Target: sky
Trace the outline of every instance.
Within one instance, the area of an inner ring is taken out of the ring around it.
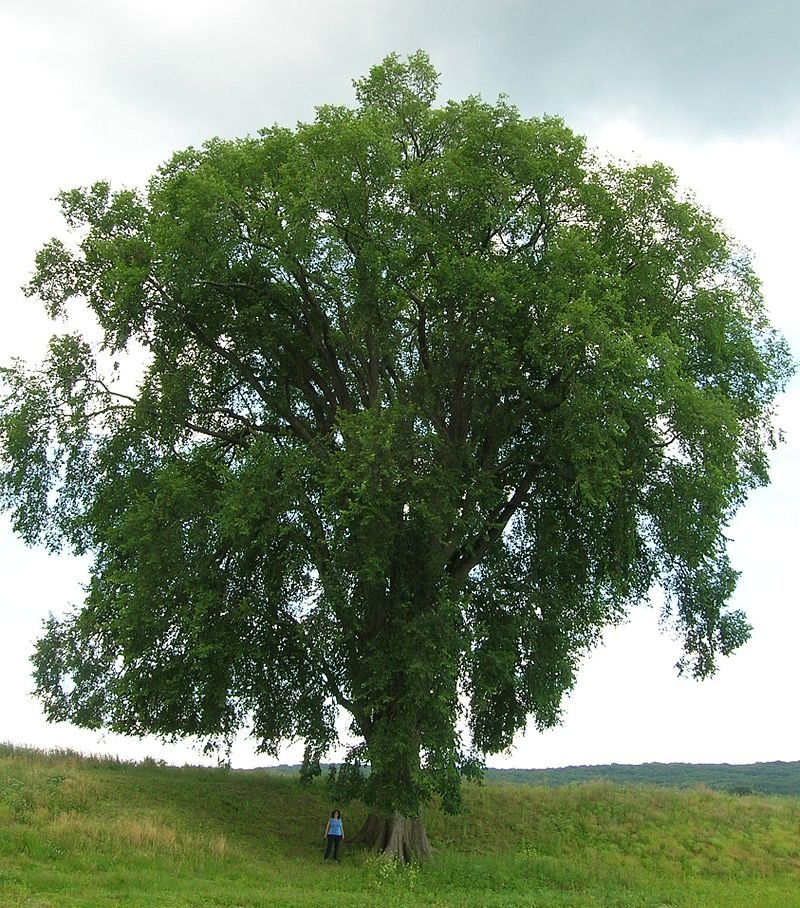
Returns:
[[[352,83],[388,53],[426,50],[442,76],[441,101],[477,93],[492,101],[502,92],[527,116],[559,114],[595,148],[632,161],[661,160],[675,169],[685,189],[720,218],[725,230],[750,249],[772,320],[800,356],[800,313],[796,289],[800,155],[800,5],[794,0],[562,0],[459,0],[406,0],[401,4],[380,0],[137,0],[0,0],[0,82],[3,86],[0,191],[0,364],[18,356],[36,362],[54,325],[19,290],[31,273],[35,251],[52,235],[64,233],[53,197],[60,190],[107,178],[114,187],[140,186],[172,152],[215,136],[232,137],[253,133],[262,126],[310,120],[318,103],[353,103]],[[655,762],[752,762],[800,760],[800,730],[794,718],[798,686],[797,642],[800,638],[795,519],[800,510],[800,380],[795,379],[779,402],[776,419],[787,439],[772,456],[771,486],[756,491],[729,527],[731,557],[741,576],[732,604],[747,611],[753,638],[705,682],[677,677],[680,645],[660,630],[657,607],[641,607],[585,660],[559,729],[521,734],[510,752],[489,759],[489,765],[527,767]],[[0,516],[0,742],[200,764],[208,761],[191,742],[167,744],[47,724],[31,693],[30,653],[48,613],[60,615],[80,601],[87,562],[24,547]],[[265,765],[248,740],[240,740],[230,754],[234,767]],[[296,745],[285,748],[280,760],[295,763],[301,753]]]

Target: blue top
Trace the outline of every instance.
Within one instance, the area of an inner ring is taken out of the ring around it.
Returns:
[[[342,822],[341,818],[330,818],[329,822],[328,831],[328,835],[333,835],[342,836]]]

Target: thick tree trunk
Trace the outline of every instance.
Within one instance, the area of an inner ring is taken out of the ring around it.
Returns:
[[[394,859],[406,863],[425,860],[431,856],[433,852],[421,819],[416,817],[407,817],[397,814],[388,816],[384,815],[370,814],[361,829],[352,841],[356,844],[362,844],[372,851],[390,860]]]

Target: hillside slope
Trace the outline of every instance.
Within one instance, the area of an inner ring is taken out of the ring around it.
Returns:
[[[704,789],[686,791],[598,782],[558,788],[501,784],[467,788],[465,813],[451,818],[432,808],[424,817],[437,856],[425,867],[398,868],[347,847],[341,867],[322,862],[323,828],[331,806],[322,782],[304,791],[295,780],[267,773],[167,767],[0,747],[0,905],[4,908],[110,908],[115,905],[142,908],[329,906],[535,906],[539,908],[665,908],[712,906],[716,908],[793,908],[800,883],[800,799],[729,795]],[[345,807],[345,832],[352,836],[366,813],[361,805]]]

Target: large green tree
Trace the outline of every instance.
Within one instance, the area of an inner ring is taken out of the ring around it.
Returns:
[[[180,151],[154,175],[146,191],[111,191],[105,182],[60,194],[74,243],[53,240],[42,249],[28,290],[58,319],[70,305],[89,306],[103,340],[94,346],[75,333],[54,337],[42,366],[7,368],[2,413],[2,499],[23,539],[92,555],[85,601],[73,615],[49,621],[34,656],[36,686],[49,718],[134,734],[193,735],[222,742],[247,726],[266,753],[287,739],[304,739],[311,769],[336,741],[335,719],[346,710],[359,741],[350,763],[370,765],[362,794],[373,811],[365,834],[372,843],[406,857],[428,847],[417,818],[420,804],[438,793],[448,809],[457,809],[461,775],[483,754],[507,748],[530,716],[541,727],[553,725],[585,651],[658,585],[684,642],[681,667],[702,677],[749,635],[746,619],[726,606],[737,578],[726,556],[725,526],[750,489],[767,481],[767,451],[774,442],[770,405],[792,368],[784,343],[768,324],[751,265],[710,215],[679,195],[669,168],[603,163],[558,118],[526,119],[511,104],[473,98],[436,107],[437,75],[425,54],[390,56],[356,84],[356,107],[321,106],[313,123]],[[127,354],[140,376],[128,387],[119,364]]]

